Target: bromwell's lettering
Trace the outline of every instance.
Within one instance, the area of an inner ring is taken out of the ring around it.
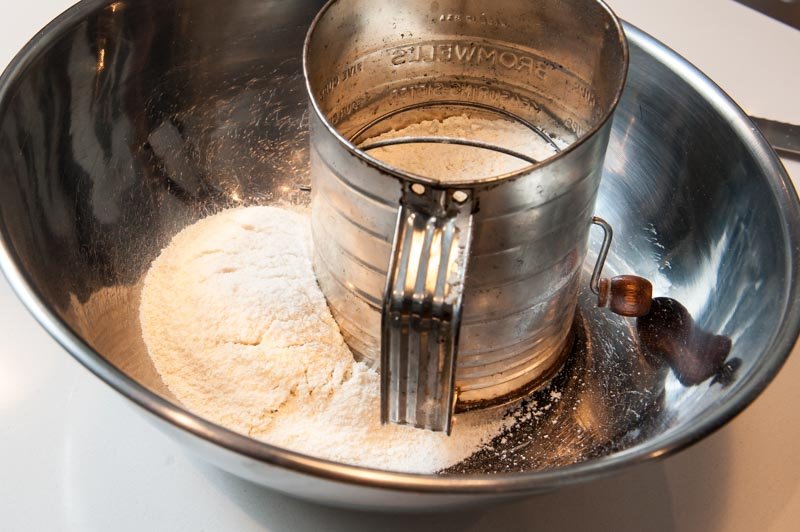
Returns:
[[[395,66],[424,62],[457,62],[479,66],[492,67],[497,65],[510,70],[523,71],[543,79],[547,76],[547,67],[546,63],[523,53],[482,44],[450,43],[425,43],[419,45],[396,48],[389,51],[391,64]]]
[[[497,55],[497,50],[493,48],[487,48],[481,45],[478,50],[478,64],[484,64],[493,65],[496,63]],[[517,62],[517,57],[515,53],[507,52],[514,57],[514,67]],[[514,68],[513,67],[506,67],[508,68]]]
[[[463,62],[471,62],[476,50],[475,46],[463,47],[457,43],[455,46],[455,54],[458,61]]]

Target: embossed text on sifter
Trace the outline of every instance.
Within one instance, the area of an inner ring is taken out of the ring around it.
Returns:
[[[454,412],[507,404],[544,385],[561,367],[570,347],[571,331],[590,227],[594,220],[606,230],[605,252],[611,236],[610,225],[592,217],[613,117],[628,70],[628,47],[620,22],[604,3],[593,0],[524,2],[501,0],[384,3],[360,0],[330,0],[311,25],[304,48],[304,72],[311,103],[310,124],[313,234],[317,277],[346,340],[357,356],[380,366],[382,377],[382,421],[450,432]],[[527,163],[520,170],[502,175],[478,175],[451,180],[416,174],[380,161],[370,151],[389,144],[452,143],[518,157]],[[465,138],[417,137],[370,143],[371,138],[429,119],[442,119],[462,115],[518,122],[532,132],[532,142],[550,146],[555,155],[541,160],[494,145]],[[650,283],[630,275],[625,283],[600,280],[603,252],[590,285],[601,301],[625,316],[646,313],[650,300]]]

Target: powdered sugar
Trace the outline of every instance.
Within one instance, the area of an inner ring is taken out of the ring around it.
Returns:
[[[169,390],[190,410],[228,428],[292,450],[340,462],[396,471],[431,473],[453,465],[470,456],[505,426],[497,414],[479,413],[457,416],[452,436],[399,426],[381,426],[379,416],[379,374],[353,359],[337,328],[315,279],[310,258],[310,229],[306,214],[273,207],[254,207],[224,211],[182,230],[154,262],[144,282],[140,312],[144,340],[156,368]]]

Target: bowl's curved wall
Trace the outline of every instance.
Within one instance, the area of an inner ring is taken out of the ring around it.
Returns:
[[[304,31],[320,2],[307,3],[304,10],[285,2],[199,2],[180,0],[173,2],[116,3],[94,10],[76,23],[50,34],[5,88],[0,113],[0,180],[3,226],[12,249],[39,293],[80,336],[118,367],[164,392],[152,371],[137,329],[138,282],[157,253],[180,228],[208,213],[229,206],[279,200],[305,201],[293,183],[306,182],[307,136],[302,123],[307,104],[299,65]]]

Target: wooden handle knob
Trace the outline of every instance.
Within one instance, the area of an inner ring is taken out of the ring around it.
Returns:
[[[598,300],[598,306],[603,307],[608,306],[611,311],[619,315],[629,317],[640,317],[646,315],[650,310],[652,299],[652,284],[647,280],[638,276],[628,275],[623,275],[609,279],[601,279]]]

